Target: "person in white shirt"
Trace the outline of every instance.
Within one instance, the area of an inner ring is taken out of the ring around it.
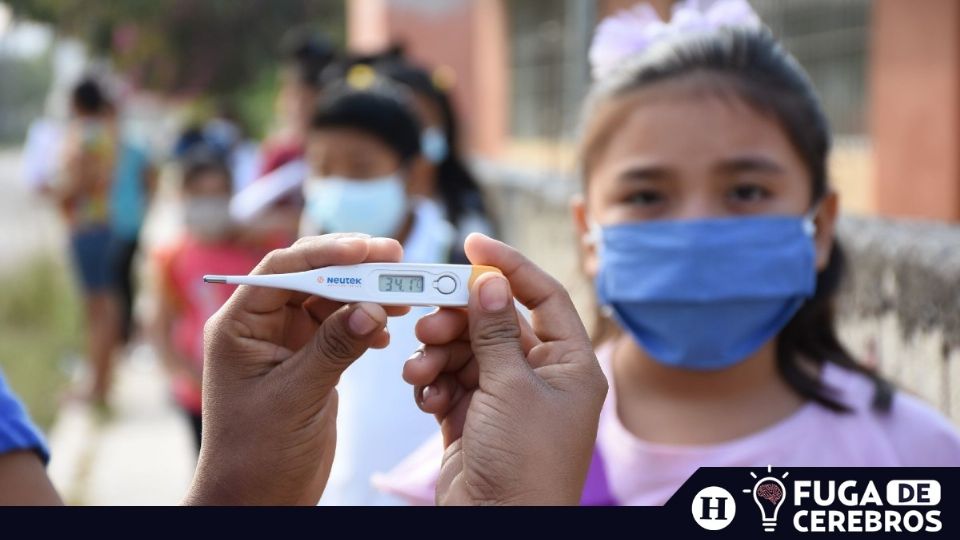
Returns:
[[[420,128],[404,89],[376,76],[370,68],[361,65],[351,70],[344,81],[332,86],[314,114],[306,145],[306,159],[309,171],[303,190],[305,206],[301,222],[301,237],[324,233],[357,232],[397,239],[404,247],[403,262],[447,263],[455,233],[437,202],[415,196],[417,179],[412,166],[420,157]],[[436,422],[419,411],[401,377],[402,361],[421,345],[415,338],[414,324],[431,309],[420,307],[401,317],[390,318],[387,328],[392,340],[386,349],[368,351],[343,377],[338,385],[339,399],[337,457],[321,504],[338,505],[400,504],[402,500],[376,490],[371,483],[372,476],[389,470],[437,431]]]

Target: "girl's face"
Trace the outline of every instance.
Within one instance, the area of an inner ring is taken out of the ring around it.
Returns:
[[[230,178],[222,172],[214,170],[209,170],[201,173],[184,186],[183,195],[184,219],[186,228],[197,238],[207,241],[216,241],[221,240],[228,236],[234,228],[229,210],[231,190]]]
[[[311,132],[306,149],[308,162],[314,175],[325,177],[333,176],[360,181],[380,178],[395,173],[401,169],[401,162],[397,153],[379,139],[363,131],[349,128],[328,128]]]
[[[231,185],[230,178],[220,171],[209,170],[202,173],[191,181],[188,185],[184,186],[183,195],[185,199],[200,198],[222,198],[229,199],[231,195]]]
[[[414,167],[405,166],[397,153],[389,146],[378,138],[360,130],[348,128],[327,128],[319,130],[313,130],[308,137],[306,148],[306,156],[312,175],[323,177],[334,176],[358,181],[376,179],[399,172],[405,181],[405,189],[408,196],[423,195],[430,192],[426,184],[430,180],[417,172]]]
[[[573,202],[574,217],[583,238],[585,272],[595,277],[598,262],[589,233],[590,224],[606,225],[635,221],[658,220],[686,220],[757,215],[802,215],[810,210],[812,187],[810,176],[801,158],[775,119],[757,111],[736,98],[694,91],[674,83],[664,83],[617,99],[601,109],[591,128],[599,142],[588,157],[585,199]],[[832,240],[837,207],[836,195],[830,193],[821,204],[816,220],[817,233],[818,269],[826,266]]]

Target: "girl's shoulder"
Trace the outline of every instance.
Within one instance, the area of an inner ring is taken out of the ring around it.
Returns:
[[[960,466],[960,434],[957,427],[940,412],[920,398],[899,387],[895,392],[889,410],[878,410],[873,404],[876,387],[875,382],[865,375],[831,364],[826,364],[822,375],[824,383],[836,392],[838,398],[851,409],[851,413],[837,413],[843,415],[849,415],[848,419],[866,427],[886,439],[901,461],[901,466]]]

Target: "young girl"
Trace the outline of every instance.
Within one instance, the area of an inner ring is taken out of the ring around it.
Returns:
[[[151,325],[154,346],[171,373],[174,398],[189,418],[198,450],[200,445],[201,421],[201,389],[203,358],[203,328],[206,320],[226,302],[235,288],[231,286],[209,286],[201,278],[206,274],[244,275],[249,273],[265,254],[265,250],[247,246],[239,241],[237,231],[230,219],[231,176],[226,164],[202,149],[195,149],[185,158],[182,189],[185,231],[181,236],[157,251],[154,262],[157,287],[155,315]]]
[[[597,340],[597,355],[611,388],[600,419],[595,455],[583,497],[584,504],[663,504],[699,466],[960,466],[960,436],[944,418],[911,395],[898,391],[850,357],[836,336],[831,304],[843,270],[843,257],[834,235],[838,201],[826,178],[830,138],[827,122],[811,84],[797,63],[762,29],[695,27],[649,45],[619,38],[646,35],[636,14],[602,25],[595,42],[593,59],[599,79],[587,101],[581,150],[584,198],[574,204],[574,217],[582,237],[584,269],[595,280],[598,299],[610,316]],[[423,450],[381,481],[382,488],[428,503],[433,493],[425,479],[435,479],[440,457]],[[711,22],[697,11],[674,20]],[[745,2],[719,2],[741,8]]]
[[[357,232],[394,238],[404,246],[404,262],[445,263],[455,234],[440,208],[434,201],[415,195],[421,192],[410,169],[420,152],[420,128],[405,90],[380,78],[366,64],[352,67],[345,79],[328,87],[325,98],[313,116],[305,150],[310,174],[304,186],[305,206],[301,230],[302,236],[320,233]],[[372,474],[386,472],[437,430],[434,422],[419,411],[409,398],[410,390],[399,377],[403,365],[398,361],[419,345],[414,336],[414,323],[430,310],[416,307],[407,316],[391,318],[388,325],[392,343],[384,350],[369,350],[344,374],[338,387],[339,403],[336,459],[321,504],[346,505],[395,504],[400,500],[374,490],[370,483]]]

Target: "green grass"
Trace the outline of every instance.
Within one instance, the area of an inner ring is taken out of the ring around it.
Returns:
[[[48,429],[55,418],[61,394],[67,382],[63,361],[70,353],[80,351],[82,344],[82,325],[79,296],[72,283],[69,269],[50,258],[39,258],[17,270],[0,276],[0,367],[9,385],[25,403],[33,419],[42,429]]]

